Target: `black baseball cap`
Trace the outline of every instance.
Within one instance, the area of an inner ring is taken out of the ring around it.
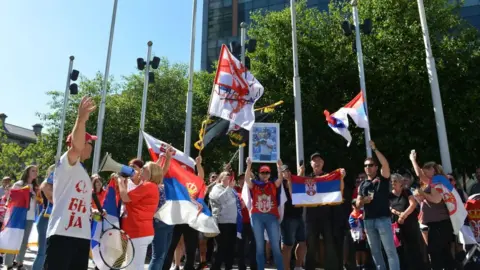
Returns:
[[[318,152],[313,153],[310,157],[311,161],[312,160],[316,157],[319,157],[323,159],[321,154]]]

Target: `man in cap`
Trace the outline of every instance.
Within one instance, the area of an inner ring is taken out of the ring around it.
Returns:
[[[296,259],[295,264],[295,270],[302,269],[304,259],[306,252],[306,248],[305,223],[303,219],[303,207],[296,207],[292,205],[291,177],[292,173],[287,165],[283,165],[281,169],[284,179],[284,183],[285,193],[287,197],[284,207],[284,215],[283,220],[280,226],[281,230],[282,254],[284,261],[284,266],[286,270],[290,270],[290,264],[292,252],[295,244],[297,243],[295,250],[295,255]],[[304,171],[303,166],[298,169],[299,175],[303,175]]]
[[[325,253],[324,270],[334,270],[343,269],[343,246],[346,221],[345,212],[342,205],[321,205],[323,206],[311,207],[306,208],[306,224],[307,246],[307,250],[305,266],[305,270],[315,270],[316,266],[316,255],[319,245],[319,238],[321,234],[323,241]],[[323,166],[324,168],[324,160],[319,152],[316,152],[310,156],[310,164],[313,170],[312,177],[324,175]],[[345,171],[342,168],[342,175],[345,175]]]
[[[86,132],[86,123],[90,115],[96,107],[91,97],[83,97],[80,103],[76,120],[72,133],[68,137],[66,142],[68,149],[57,162],[53,178],[53,207],[48,225],[46,257],[44,266],[44,270],[83,270],[88,268],[91,234],[90,217],[91,213],[92,183],[88,174],[83,166],[83,162],[90,158],[93,147],[91,143],[98,138]]]

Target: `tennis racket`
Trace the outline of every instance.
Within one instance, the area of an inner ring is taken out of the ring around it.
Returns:
[[[102,220],[102,229],[99,240],[99,253],[104,265],[111,269],[124,269],[132,263],[135,255],[135,250],[131,238],[122,230],[117,226],[111,223],[107,218],[100,215]],[[103,209],[96,194],[91,194],[94,202],[99,210]],[[106,224],[110,226],[105,226]]]

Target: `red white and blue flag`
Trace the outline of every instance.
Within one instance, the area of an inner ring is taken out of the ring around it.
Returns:
[[[220,232],[218,228],[217,224],[204,200],[206,191],[206,186],[203,180],[192,172],[181,167],[177,160],[172,159],[168,170],[163,179],[166,201],[154,216],[167,224],[171,225],[182,224],[187,224],[191,227],[201,232],[209,234],[216,235]],[[203,206],[202,210],[199,214],[198,207],[198,203]]]
[[[356,97],[343,107],[336,112],[331,114],[325,109],[324,113],[326,120],[333,131],[342,136],[348,141],[347,146],[349,146],[352,140],[351,134],[348,129],[349,127],[349,123],[348,116],[350,116],[357,126],[365,129],[369,129],[369,123],[368,118],[366,113],[366,109],[364,99],[362,92],[360,92]]]
[[[342,203],[343,199],[342,195],[343,189],[343,181],[340,169],[335,170],[337,171],[321,176],[313,177],[302,177],[293,175],[291,176],[292,194],[292,204],[296,206],[307,206],[305,207],[324,205],[333,205]]]
[[[255,121],[254,104],[263,94],[264,88],[260,83],[239,60],[234,57],[225,45],[222,45],[219,61],[208,111],[210,116],[216,116],[227,120],[231,123],[250,131]]]
[[[5,217],[2,230],[0,233],[0,253],[13,254],[18,254],[21,246],[24,234],[26,222],[26,219],[30,201],[30,190],[29,185],[20,189],[14,189],[10,190],[10,200],[8,203],[7,211]]]

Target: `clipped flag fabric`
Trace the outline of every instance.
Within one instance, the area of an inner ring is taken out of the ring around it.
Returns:
[[[446,177],[442,175],[435,175],[432,180],[431,185],[434,188],[441,194],[444,202],[447,207],[452,225],[454,234],[457,235],[464,224],[464,222],[468,214],[459,195],[457,191]]]
[[[169,225],[186,224],[198,231],[214,236],[220,234],[216,221],[204,201],[206,190],[205,181],[190,171],[183,168],[176,160],[172,159],[168,171],[163,179],[164,185],[166,201],[164,205],[158,210],[154,217]],[[198,208],[198,204],[202,204],[202,210],[199,214]]]
[[[249,131],[255,122],[254,107],[255,102],[263,95],[264,88],[260,83],[247,69],[240,61],[233,56],[225,45],[222,45],[219,61],[213,88],[208,112],[210,116],[217,116],[235,124]]]
[[[0,234],[0,253],[13,254],[18,254],[22,243],[25,229],[27,215],[30,199],[30,190],[29,185],[20,189],[14,189],[10,190],[10,200],[8,204],[6,215],[4,221],[2,230]]]
[[[322,176],[312,177],[302,177],[293,175],[291,176],[292,194],[292,204],[296,206],[303,206],[307,207],[325,205],[335,205],[343,203],[343,178],[339,168],[333,172]]]
[[[145,132],[143,132],[143,136],[148,148],[150,154],[153,161],[157,161],[160,155],[164,155],[169,145],[169,144],[157,139]],[[195,170],[195,160],[190,157],[181,151],[173,147],[174,151],[172,157],[183,165],[187,166],[191,172]]]
[[[117,200],[117,196],[115,179],[111,179],[109,183],[107,188],[105,197],[103,202],[101,202],[103,208],[107,213],[107,220],[116,226],[120,228],[119,221],[120,212],[119,201]],[[96,267],[100,270],[108,270],[111,268],[106,266],[103,260],[100,255],[99,243],[100,237],[102,230],[102,225],[105,230],[112,228],[108,222],[104,221],[98,221],[94,219],[92,221],[92,228],[91,232],[92,236],[91,245],[92,258],[94,262]]]
[[[333,131],[342,136],[347,140],[347,146],[349,146],[352,140],[351,134],[348,129],[349,127],[349,123],[348,116],[350,116],[357,126],[365,129],[369,129],[369,122],[367,117],[366,112],[365,104],[362,92],[360,92],[356,97],[343,107],[336,112],[331,115],[326,109],[324,112],[325,117],[328,124]]]

